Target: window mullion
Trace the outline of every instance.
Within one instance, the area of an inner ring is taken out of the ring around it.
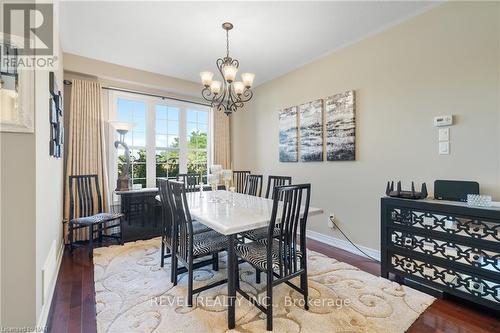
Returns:
[[[185,107],[181,107],[179,115],[179,143],[180,147],[179,156],[179,173],[187,173],[187,121],[186,123],[187,117],[187,112]]]
[[[155,109],[155,104],[152,100],[147,102],[146,123],[146,187],[156,187],[156,166],[155,135],[155,124],[156,120]]]

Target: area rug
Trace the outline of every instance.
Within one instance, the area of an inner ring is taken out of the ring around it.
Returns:
[[[94,274],[98,332],[194,332],[227,332],[226,284],[195,295],[193,308],[187,307],[187,274],[179,276],[179,283],[175,288],[170,282],[170,259],[166,260],[165,268],[160,268],[160,238],[129,243],[123,245],[96,249],[94,253]],[[309,250],[308,258],[310,305],[309,311],[304,311],[302,295],[284,284],[274,288],[273,315],[274,331],[291,333],[300,332],[371,332],[404,332],[433,301],[433,297],[394,282],[372,275],[350,265]],[[236,304],[236,328],[229,332],[266,332],[265,316],[245,299],[239,297]],[[258,297],[265,297],[265,274],[262,274],[262,284],[256,284],[254,271],[248,264],[240,265],[240,285],[242,289]],[[218,273],[209,268],[195,270],[195,288],[226,277],[226,258],[221,256]]]

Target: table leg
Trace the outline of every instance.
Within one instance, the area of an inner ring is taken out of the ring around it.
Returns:
[[[228,235],[228,249],[227,253],[228,269],[228,329],[232,329],[235,328],[235,310],[236,288],[236,261],[234,248],[235,242],[235,235]]]

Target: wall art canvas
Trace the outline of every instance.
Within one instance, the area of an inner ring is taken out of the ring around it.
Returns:
[[[323,102],[322,98],[317,100],[298,106],[300,127],[300,157],[301,161],[323,161]]]
[[[355,95],[354,91],[348,91],[331,96],[325,99],[326,121],[327,161],[350,161],[355,160]]]
[[[298,162],[298,135],[297,112],[297,107],[295,106],[293,107],[287,108],[280,110],[279,115],[279,162]]]

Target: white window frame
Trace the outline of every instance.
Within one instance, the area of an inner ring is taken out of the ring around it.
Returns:
[[[177,101],[168,99],[118,91],[109,90],[108,101],[108,120],[116,120],[118,99],[122,98],[146,103],[146,113],[145,117],[146,127],[146,188],[156,188],[156,124],[155,105],[161,105],[179,108],[179,173],[187,173],[187,127],[186,120],[187,109],[207,111],[209,120],[207,138],[207,169],[212,164],[213,150],[213,110],[209,107],[193,103]],[[118,135],[112,126],[108,126],[108,163],[109,185],[113,192],[116,187],[116,183],[118,174],[117,161],[117,151],[113,143],[118,139]],[[113,194],[113,202],[119,201],[119,197]]]

